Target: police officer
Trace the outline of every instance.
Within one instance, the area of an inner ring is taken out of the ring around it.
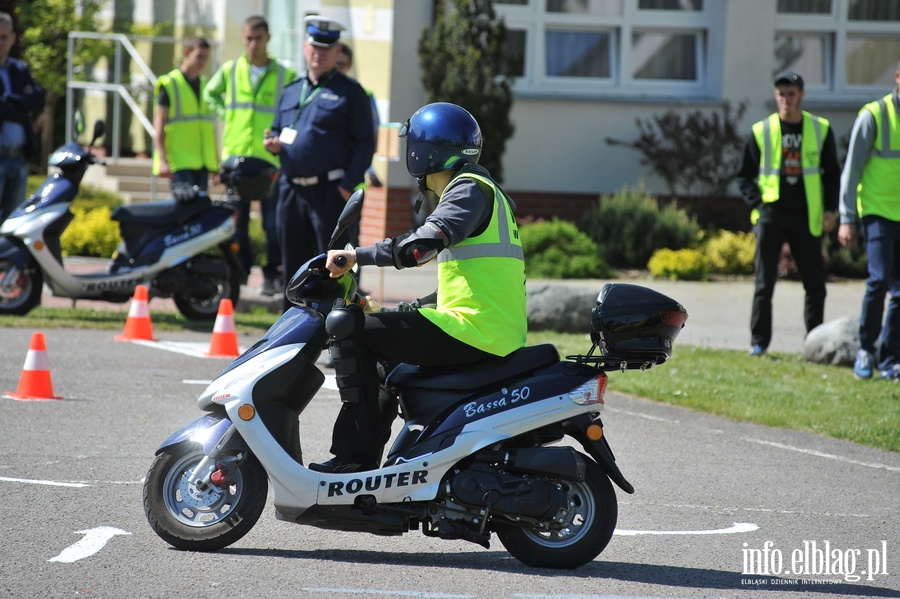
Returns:
[[[297,76],[294,70],[281,64],[267,52],[267,44],[270,39],[267,21],[260,15],[247,17],[241,30],[245,51],[238,59],[226,62],[212,77],[204,92],[204,98],[224,122],[222,145],[222,159],[237,155],[252,156],[266,160],[279,167],[279,159],[267,150],[264,144],[264,135],[272,123],[277,101],[287,83]],[[254,262],[248,231],[251,200],[261,200],[263,226],[266,234],[267,263],[264,269],[264,284],[260,291],[267,295],[273,295],[281,289],[278,272],[281,256],[278,244],[276,220],[277,189],[273,187],[266,198],[245,198],[239,209],[236,238],[241,247],[241,258],[247,273]]]
[[[197,186],[203,192],[208,189],[209,172],[216,172],[218,161],[214,117],[208,105],[200,99],[207,80],[201,74],[207,63],[210,52],[210,44],[203,37],[192,37],[184,44],[182,65],[157,79],[155,90],[157,106],[154,117],[156,151],[154,155],[153,169],[154,175],[169,178],[173,190],[179,185]]]
[[[282,169],[277,216],[277,224],[285,278],[289,279],[305,261],[324,251],[345,202],[353,191],[364,182],[364,175],[374,153],[374,139],[369,98],[359,83],[341,73],[337,68],[339,38],[344,26],[333,19],[310,15],[305,20],[308,35],[303,49],[308,71],[286,87],[279,100],[274,121],[265,143],[268,150],[281,157]],[[285,298],[282,304],[285,310],[291,306]],[[345,232],[341,245],[348,240]]]
[[[776,75],[774,95],[778,111],[753,125],[737,176],[745,200],[752,210],[751,216],[757,239],[754,263],[756,279],[751,318],[751,355],[761,355],[768,349],[772,333],[772,298],[778,274],[778,264],[783,244],[787,242],[801,274],[805,291],[804,322],[808,332],[823,322],[826,293],[825,270],[822,255],[822,234],[832,230],[836,223],[840,177],[834,134],[827,120],[802,110],[801,103],[804,96],[804,81],[798,73],[787,71]]]
[[[342,404],[334,429],[331,451],[336,457],[324,462],[309,464],[311,469],[324,472],[350,472],[377,468],[384,443],[390,438],[390,423],[396,414],[396,407],[379,394],[378,361],[411,363],[425,367],[467,364],[503,356],[525,346],[527,328],[524,256],[514,215],[515,205],[478,163],[482,144],[481,129],[471,114],[455,104],[437,103],[424,106],[410,118],[400,135],[407,137],[407,170],[418,179],[421,192],[434,191],[441,200],[422,226],[400,236],[353,250],[331,250],[326,265],[333,278],[341,276],[355,264],[402,268],[414,267],[438,258],[438,285],[435,308],[365,314],[356,304],[330,312],[325,328],[332,339],[330,347]]]

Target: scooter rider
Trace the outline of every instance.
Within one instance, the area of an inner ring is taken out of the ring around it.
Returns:
[[[411,363],[422,366],[458,365],[506,355],[525,345],[527,326],[524,257],[514,216],[515,205],[478,163],[482,144],[481,129],[470,113],[455,104],[433,103],[416,110],[399,134],[407,139],[407,169],[418,181],[420,192],[434,191],[441,200],[422,226],[400,236],[351,251],[333,250],[328,252],[327,267],[335,279],[357,264],[408,269],[438,258],[438,288],[435,308],[366,314],[354,304],[331,312],[326,321],[342,405],[334,427],[331,451],[335,457],[325,462],[308,465],[313,471],[343,473],[377,468],[383,446],[390,436],[390,423],[397,412],[394,406],[379,406],[378,361]],[[347,261],[338,266],[339,256]]]

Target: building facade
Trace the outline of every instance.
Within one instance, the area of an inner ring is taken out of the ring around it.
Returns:
[[[635,121],[669,111],[718,110],[724,101],[747,104],[743,128],[773,112],[772,75],[790,67],[806,79],[805,109],[830,119],[838,140],[847,138],[859,107],[891,90],[900,47],[900,2],[872,0],[494,0],[494,8],[510,30],[507,50],[523,59],[514,88],[513,121],[516,129],[504,155],[505,189],[535,212],[571,216],[594,204],[598,195],[642,183],[652,192],[667,194],[665,183],[653,175],[635,150],[606,144],[606,138],[635,139],[639,132]],[[265,14],[271,29],[270,51],[302,71],[302,19],[312,13],[340,19],[348,28],[343,37],[354,49],[354,75],[375,94],[384,123],[402,122],[425,101],[416,49],[423,30],[434,20],[434,2],[421,0],[250,0],[239,3],[222,0],[134,0],[136,22],[175,22],[175,35],[190,35],[200,30],[217,41],[222,61],[241,53],[240,24],[251,14]],[[392,211],[408,206],[414,185],[401,162],[389,158],[403,146],[390,138],[398,129],[384,126],[376,167],[386,183]]]

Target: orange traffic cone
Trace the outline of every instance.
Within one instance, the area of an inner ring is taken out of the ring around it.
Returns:
[[[40,332],[35,332],[32,337],[16,393],[8,392],[2,397],[19,400],[57,400],[62,398],[54,395],[46,352],[46,347],[44,334]]]
[[[235,327],[233,311],[233,304],[230,299],[226,298],[220,301],[219,307],[213,330],[209,351],[205,355],[212,357],[235,357],[239,356],[238,342]]]
[[[133,341],[137,340],[154,341],[151,320],[148,305],[148,288],[144,285],[138,285],[135,290],[129,312],[122,335],[115,336],[115,340],[120,341]]]

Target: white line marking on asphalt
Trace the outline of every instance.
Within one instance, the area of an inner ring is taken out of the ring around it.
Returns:
[[[833,454],[826,453],[815,450],[801,448],[779,443],[757,439],[749,438],[743,438],[743,440],[754,443],[765,445],[797,452],[818,457],[826,458],[871,468],[880,469],[896,472],[900,472],[900,468],[891,466],[885,464],[864,462]]]
[[[332,588],[306,587],[301,590],[310,592],[334,594],[335,593],[341,593],[367,595],[382,595],[391,596],[418,597],[430,599],[474,599],[477,595],[471,595],[440,593],[413,591],[366,589]]]
[[[686,531],[656,531],[624,530],[616,529],[613,534],[623,536],[652,535],[702,535],[725,534],[733,534],[751,532],[758,530],[759,528],[756,524],[750,523],[735,523],[730,527],[725,529]]]
[[[38,480],[14,478],[0,477],[0,482],[11,482],[51,486],[70,487],[78,487],[76,488],[90,487],[91,485],[84,483],[70,483],[53,481],[43,480]]]
[[[119,535],[131,535],[132,533],[115,528],[105,526],[87,530],[77,531],[74,534],[81,534],[85,535],[82,539],[67,548],[55,557],[48,560],[48,562],[54,562],[71,563],[85,558],[95,554],[101,550],[112,537]]]
[[[157,349],[161,349],[190,356],[211,359],[220,359],[223,357],[217,356],[211,356],[207,355],[209,348],[209,343],[167,341],[163,340],[157,341],[135,340],[130,342],[140,345]],[[238,349],[241,354],[245,350],[242,348]],[[230,356],[226,359],[233,359]]]

